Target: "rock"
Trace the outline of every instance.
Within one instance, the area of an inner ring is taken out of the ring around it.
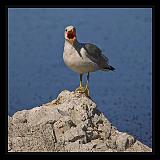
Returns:
[[[133,145],[126,149],[125,152],[143,152],[141,151],[146,152],[152,152],[152,149],[147,146],[136,140],[134,144],[133,142]]]
[[[97,108],[96,104],[90,99],[83,94],[71,92],[66,90],[60,93],[56,99],[50,102],[39,107],[34,108],[29,110],[24,110],[16,112],[12,117],[8,117],[8,152],[151,152],[152,149],[138,141],[132,136],[126,133],[123,133],[117,130],[108,120]]]
[[[129,142],[128,137],[126,133],[121,133],[123,134],[119,134],[116,141],[117,150],[119,151],[123,151],[127,149],[126,148],[129,146]]]
[[[103,151],[107,150],[107,146],[106,143],[104,143],[103,141],[101,142],[96,145],[96,149],[99,151]]]
[[[76,126],[78,127],[71,127],[70,130],[66,131],[64,134],[64,138],[65,142],[74,142],[78,140],[83,143],[86,143],[86,135],[85,131],[83,131],[80,127]]]
[[[67,143],[65,146],[65,151],[68,152],[79,152],[80,146],[80,142],[78,140],[72,143]]]

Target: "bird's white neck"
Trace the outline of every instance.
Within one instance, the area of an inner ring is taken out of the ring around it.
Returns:
[[[75,39],[73,45],[79,43],[77,40],[78,39]],[[65,43],[66,42],[72,45],[69,41],[70,40],[65,39]]]
[[[74,41],[73,45],[67,40],[65,38],[65,47],[69,48],[68,47],[80,48],[81,47],[81,43],[78,42],[77,39]]]

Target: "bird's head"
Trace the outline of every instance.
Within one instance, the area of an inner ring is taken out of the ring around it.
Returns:
[[[76,31],[75,27],[71,26],[67,26],[65,29],[64,35],[66,40],[68,40],[73,46],[73,44],[76,39]]]

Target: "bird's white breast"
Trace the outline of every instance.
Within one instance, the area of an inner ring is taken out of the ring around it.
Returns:
[[[93,62],[86,56],[86,52],[84,48],[81,48],[78,54],[77,50],[71,45],[68,45],[68,44],[64,46],[64,50],[63,57],[65,63],[69,68],[78,73],[79,73],[83,74],[81,73],[92,72],[98,70],[98,66]]]

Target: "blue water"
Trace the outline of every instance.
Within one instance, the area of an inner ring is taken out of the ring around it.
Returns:
[[[152,41],[151,37],[152,31],[152,10],[143,8],[137,9],[17,9],[9,8],[8,28],[8,37],[9,43],[8,47],[9,53],[8,52],[9,61],[8,65],[9,85],[9,109],[8,107],[9,115],[13,115],[17,110],[29,109],[55,99],[60,92],[65,89],[72,91],[79,85],[79,75],[73,72],[65,66],[63,60],[64,28],[68,25],[74,25],[77,29],[77,37],[80,42],[88,42],[93,43],[103,50],[104,54],[109,57],[111,65],[116,68],[116,72],[104,72],[100,71],[91,74],[90,81],[90,90],[92,99],[97,103],[99,110],[103,112],[111,122],[115,126],[121,131],[131,134],[148,146],[152,146],[152,108],[151,104],[152,98],[152,67],[152,54],[151,47]]]

